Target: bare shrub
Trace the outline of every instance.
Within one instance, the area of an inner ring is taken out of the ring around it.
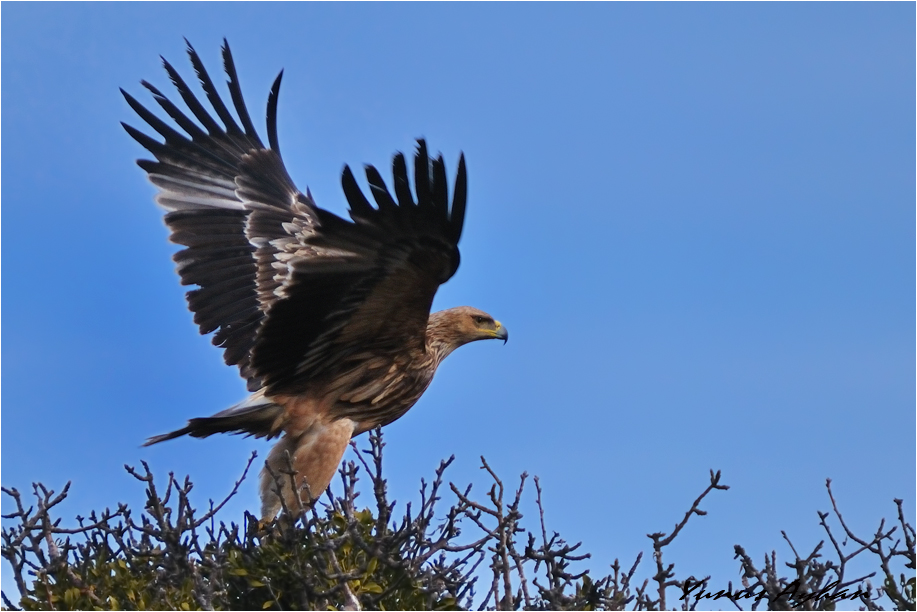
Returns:
[[[357,452],[358,462],[345,462],[339,472],[344,492],[310,508],[285,508],[279,519],[265,525],[247,513],[240,524],[217,521],[217,514],[237,491],[256,455],[227,498],[199,513],[190,502],[191,481],[170,476],[163,492],[145,462],[140,470],[125,466],[129,474],[145,485],[147,502],[139,517],[125,505],[76,519],[76,527],[62,527],[57,508],[68,497],[69,482],[59,494],[40,484],[33,485],[34,505],[28,505],[17,489],[2,489],[16,505],[2,533],[2,556],[8,563],[20,595],[15,602],[2,593],[5,609],[457,609],[647,610],[720,606],[783,609],[832,609],[843,602],[877,610],[882,602],[900,609],[914,609],[914,528],[905,519],[901,500],[897,500],[897,525],[886,529],[884,520],[871,538],[859,539],[846,527],[827,481],[833,511],[847,539],[856,543],[856,549],[846,553],[828,523],[831,513],[818,513],[836,559],[824,560],[824,541],[802,558],[784,533],[795,557],[789,577],[781,577],[775,551],[767,555],[760,571],[742,547],[735,547],[742,574],[741,589],[707,592],[711,577],[677,579],[673,563],[665,564],[663,554],[694,515],[706,515],[699,505],[715,490],[727,490],[718,472],[710,472],[710,482],[670,534],[652,533],[652,575],[640,581],[635,578],[643,553],[625,568],[616,559],[609,574],[599,578],[574,568],[590,556],[546,528],[539,481],[533,478],[538,515],[534,528],[523,525],[520,504],[529,480],[524,473],[515,488],[508,488],[482,457],[493,486],[483,497],[472,497],[472,487],[444,486],[444,474],[454,458],[441,462],[431,482],[421,481],[419,508],[409,505],[396,517],[383,474],[381,431],[369,435],[369,448]],[[874,555],[880,568],[867,576],[848,578],[848,561],[860,555]],[[357,481],[362,473],[371,480],[374,508],[358,508]],[[278,485],[293,472],[274,475]],[[893,574],[901,563],[911,574]],[[446,508],[442,498],[451,493],[452,503]],[[873,586],[869,580],[880,575],[881,585]]]

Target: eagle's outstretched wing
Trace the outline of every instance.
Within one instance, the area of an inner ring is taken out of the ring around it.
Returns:
[[[437,287],[453,275],[459,263],[458,243],[464,219],[466,188],[464,157],[460,158],[451,209],[443,157],[430,161],[424,140],[419,140],[414,163],[416,201],[410,190],[405,157],[400,153],[393,158],[394,198],[375,167],[366,166],[366,175],[376,207],[369,205],[348,166],[341,177],[352,223],[317,207],[309,194],[295,188],[281,160],[276,133],[277,101],[282,72],[273,84],[267,104],[267,148],[260,139],[246,110],[229,46],[224,41],[223,58],[235,117],[225,105],[195,50],[188,44],[189,57],[217,119],[208,112],[173,67],[163,59],[164,66],[194,120],[148,82],[141,82],[181,131],[175,129],[122,90],[130,107],[165,140],[161,142],[124,123],[125,130],[156,158],[137,161],[160,191],[155,201],[168,211],[164,218],[171,231],[171,240],[186,247],[174,256],[183,284],[199,286],[186,295],[202,334],[214,332],[213,343],[224,348],[225,362],[238,366],[251,391],[265,388],[269,394],[301,392],[317,377],[335,376],[353,369],[354,362],[373,354],[422,349],[430,307]]]

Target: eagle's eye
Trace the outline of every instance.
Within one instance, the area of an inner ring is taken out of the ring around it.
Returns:
[[[484,324],[487,320],[485,317],[479,316],[474,316],[472,317],[475,323],[480,326],[480,325]]]

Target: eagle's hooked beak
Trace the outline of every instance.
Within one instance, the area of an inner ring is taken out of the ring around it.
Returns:
[[[499,321],[495,321],[496,326],[495,335],[495,339],[502,339],[505,345],[508,340],[508,331]]]

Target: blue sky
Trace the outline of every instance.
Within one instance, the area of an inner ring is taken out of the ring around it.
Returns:
[[[757,559],[773,548],[788,556],[780,529],[804,549],[821,540],[815,511],[829,509],[823,481],[830,476],[846,519],[863,534],[871,533],[900,496],[913,518],[915,495],[915,45],[913,4],[44,4],[5,3],[2,8],[2,356],[2,483],[26,490],[34,480],[55,488],[73,480],[67,517],[124,501],[142,505],[142,491],[121,466],[147,460],[158,474],[191,474],[200,503],[227,493],[254,448],[264,457],[266,443],[227,436],[140,448],[142,440],[223,408],[244,397],[242,381],[194,326],[171,262],[167,233],[137,159],[146,153],[123,132],[118,121],[141,124],[117,92],[120,86],[146,101],[140,78],[169,90],[160,53],[191,80],[182,37],[191,40],[216,78],[221,39],[229,38],[250,110],[260,127],[271,80],[285,68],[279,111],[280,145],[292,177],[324,207],[343,214],[342,164],[387,166],[395,150],[409,151],[419,135],[444,154],[452,177],[460,150],[467,156],[470,191],[460,270],[438,293],[435,308],[466,304],[484,309],[507,324],[511,343],[475,343],[451,355],[418,405],[387,430],[387,464],[393,498],[408,502],[441,458],[456,454],[451,480],[488,487],[477,466],[480,454],[509,482],[524,470],[541,477],[549,526],[595,555],[585,566],[602,573],[616,556],[629,564],[653,531],[669,531],[707,483],[709,468],[721,469],[731,491],[714,495],[668,553],[681,575],[710,573],[719,587],[738,577],[732,546],[741,542]],[[253,480],[227,510],[229,520],[258,505]]]

